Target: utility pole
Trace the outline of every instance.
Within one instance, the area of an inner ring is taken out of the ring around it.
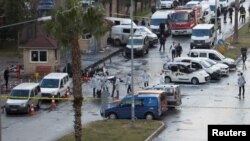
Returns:
[[[238,18],[239,4],[239,0],[235,0],[235,11],[234,9],[235,13],[235,23],[234,28],[233,41],[234,43],[238,43],[238,20],[239,22]]]
[[[132,93],[132,97],[131,102],[132,100],[131,107],[131,128],[135,128],[135,104],[134,100],[135,102],[134,97],[134,75],[133,71],[134,65],[133,66],[134,56],[134,52],[133,47],[134,43],[133,38],[134,34],[133,25],[133,0],[131,0],[130,5],[130,11],[131,27],[130,31],[131,37],[131,85]]]
[[[217,32],[218,28],[218,21],[217,16],[218,18],[218,11],[217,13],[218,7],[218,0],[215,0],[215,32],[216,30],[215,39],[215,46],[217,44],[217,40],[218,36],[217,38],[218,34],[218,30]]]

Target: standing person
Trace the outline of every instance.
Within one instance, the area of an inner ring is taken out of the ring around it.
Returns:
[[[234,11],[232,6],[231,5],[228,9],[230,21],[230,23],[232,23],[232,19],[233,13]]]
[[[164,73],[162,71],[160,74],[160,84],[165,84],[165,82]]]
[[[243,6],[242,4],[240,8],[239,7],[240,15],[239,21],[242,21],[240,22],[245,23],[245,19],[246,11],[244,7]]]
[[[164,35],[165,34],[161,34],[160,39],[160,46],[159,51],[161,51],[162,47],[164,52],[165,50],[165,45],[166,39]]]
[[[179,42],[178,45],[176,47],[176,57],[181,57],[182,49],[182,47]]]
[[[116,76],[115,75],[112,81],[111,80],[112,84],[112,92],[111,97],[114,97],[114,93],[116,89],[115,84],[116,80]]]
[[[145,69],[142,75],[142,78],[144,83],[144,87],[148,87],[149,84],[149,80],[150,76]]]
[[[164,31],[165,33],[165,23],[163,19],[159,26],[160,34],[159,38],[161,35],[165,35]]]
[[[115,87],[116,93],[117,93],[116,98],[119,99],[119,92],[120,82],[120,78],[116,77],[115,83]]]
[[[176,56],[176,45],[174,41],[173,40],[173,44],[170,46],[170,50],[172,57],[172,62]]]
[[[144,18],[142,18],[141,24],[142,26],[146,26],[146,24]]]
[[[91,87],[93,90],[93,97],[97,96],[96,95],[96,89],[98,84],[97,79],[95,73],[91,79],[91,83],[90,81],[91,85]]]
[[[131,74],[129,72],[126,77],[126,83],[127,89],[127,93],[128,95],[131,91],[132,93],[131,84],[131,80],[132,82],[131,78]]]
[[[241,98],[241,89],[242,91],[242,95],[244,99],[244,97],[245,90],[244,86],[246,82],[242,72],[240,72],[238,79],[239,93],[239,98]]]
[[[97,93],[97,97],[100,98],[101,96],[102,85],[102,81],[99,77],[97,80],[97,88],[96,86]]]
[[[226,7],[223,14],[224,14],[224,23],[227,23],[226,18],[227,20],[227,15],[228,9]]]
[[[108,68],[107,70],[105,63],[102,69],[103,73],[104,76],[108,76],[109,75]]]
[[[8,85],[9,75],[9,68],[7,67],[4,72],[4,77],[5,81],[6,91],[8,89]]]

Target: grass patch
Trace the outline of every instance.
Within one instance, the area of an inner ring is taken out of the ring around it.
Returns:
[[[18,48],[15,41],[6,41],[1,45],[0,50],[0,56],[5,57],[20,57],[22,55],[22,51],[19,49]]]
[[[82,140],[87,141],[143,141],[152,134],[155,130],[161,126],[161,123],[158,121],[138,120],[135,123],[135,128],[131,128],[130,126],[131,124],[130,120],[112,120],[102,121],[103,120],[99,121],[92,122],[86,126],[83,127],[82,136]],[[72,133],[70,134],[65,136],[58,140],[59,141],[73,141],[74,139],[74,134]]]
[[[151,9],[150,8],[146,8],[144,9],[141,11],[142,10],[138,10],[134,16],[134,17],[138,19],[142,19],[143,16],[146,20],[146,17],[144,16],[147,16],[150,12],[151,14]]]
[[[228,57],[235,59],[239,58],[241,54],[240,50],[242,46],[243,47],[250,48],[250,33],[248,29],[248,23],[246,24],[242,27],[239,30],[239,42],[237,43],[232,43],[232,37],[233,35],[226,39],[225,41],[226,43],[230,43],[230,46],[232,46],[235,48],[232,48],[227,45],[226,44],[227,49],[224,54],[227,58]]]

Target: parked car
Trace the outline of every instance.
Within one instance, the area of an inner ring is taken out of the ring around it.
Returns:
[[[191,68],[194,69],[198,70],[201,69],[205,70],[210,76],[212,78],[210,79],[217,80],[221,78],[220,73],[220,68],[216,66],[212,65],[204,60],[200,59],[201,58],[185,57],[178,57],[173,60],[176,62],[184,62],[189,63],[191,64]]]
[[[29,113],[31,104],[32,104],[38,108],[40,108],[41,102],[42,101],[37,98],[41,97],[41,90],[39,84],[40,83],[21,83],[13,88],[11,91],[10,96],[7,100],[5,106],[5,108],[6,114],[15,113]]]
[[[204,70],[201,69],[197,70],[191,69],[190,63],[178,62],[168,62],[163,65],[163,72],[165,72],[165,83],[176,82],[184,82],[191,83],[195,85],[203,83],[206,83],[210,81],[210,77],[208,73]]]
[[[191,49],[188,54],[188,56],[193,57],[203,57],[211,59],[217,62],[223,63],[227,65],[228,65],[230,70],[236,70],[236,65],[235,60],[231,59],[232,58],[227,58],[219,52],[217,50],[211,49]]]
[[[220,75],[223,76],[228,76],[229,74],[229,69],[228,65],[214,61],[214,60],[207,58],[200,57],[199,59],[203,60],[207,62],[212,65],[217,67],[220,68]]]
[[[58,97],[65,96],[67,91],[67,89],[71,87],[71,81],[68,75],[68,73],[63,73],[53,72],[48,74],[41,80],[40,85],[41,89],[42,97],[53,97],[51,96]]]
[[[157,44],[158,44],[158,39],[157,35],[147,28],[148,27],[142,26],[137,26],[137,28],[134,34],[135,35],[144,35],[148,37],[149,42],[149,46],[151,47]]]
[[[169,107],[173,107],[180,106],[182,103],[181,97],[181,93],[180,86],[178,85],[162,84],[159,84],[155,85],[147,87],[143,87],[144,90],[162,90],[166,92],[163,94],[166,94],[168,105]],[[140,91],[137,91],[138,94],[140,94]]]
[[[147,36],[143,35],[135,35],[134,34],[133,39],[130,37],[129,36],[128,42],[125,49],[124,48],[125,52],[124,50],[125,54],[125,56],[129,56],[131,53],[132,42],[133,40],[133,50],[134,54],[141,56],[145,56],[143,55],[148,54],[149,50],[149,40]]]
[[[169,9],[174,7],[174,0],[160,0],[160,8],[163,9]]]
[[[168,110],[167,106],[168,108],[166,97],[164,97],[164,94],[160,94],[160,93],[164,93],[164,91],[148,90],[143,91],[147,94],[136,94],[134,95],[135,105],[135,117],[139,119],[145,119],[149,120],[156,119],[160,118],[163,114],[165,112]],[[131,113],[132,95],[126,95],[122,100],[114,102],[115,103],[110,103],[107,108],[101,110],[100,112],[102,117],[108,118],[111,119],[127,119],[131,118]]]

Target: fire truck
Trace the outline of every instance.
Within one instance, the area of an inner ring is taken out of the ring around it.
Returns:
[[[192,33],[192,29],[199,21],[202,17],[201,7],[199,6],[191,8],[183,7],[177,7],[174,11],[170,16],[170,27],[172,36],[179,35],[191,35]]]

